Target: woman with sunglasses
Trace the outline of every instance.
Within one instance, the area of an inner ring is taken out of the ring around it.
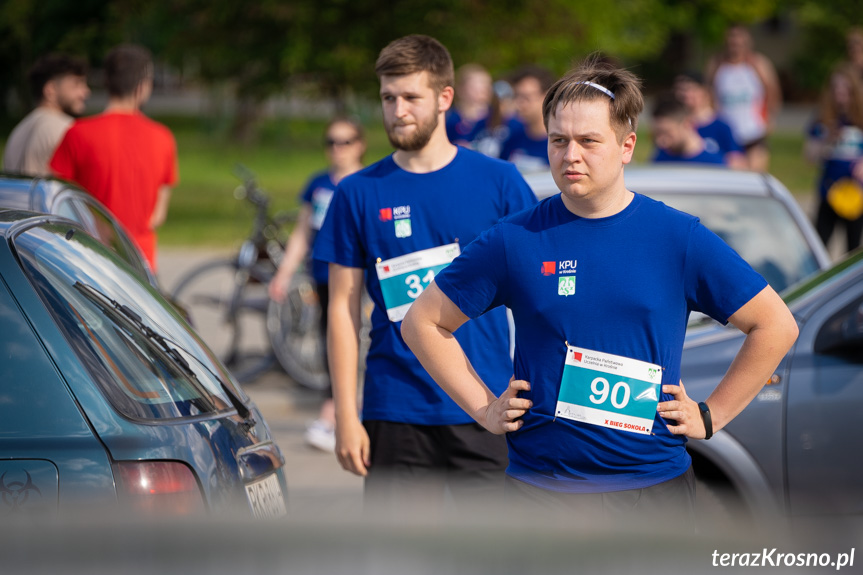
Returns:
[[[302,203],[295,227],[288,240],[284,256],[279,268],[269,285],[269,295],[275,302],[282,302],[285,298],[295,272],[311,253],[317,233],[322,225],[336,186],[345,177],[364,167],[362,161],[366,148],[362,126],[353,119],[339,117],[329,122],[325,134],[326,154],[329,166],[326,170],[315,175],[310,179],[301,196]],[[307,429],[304,437],[308,444],[325,451],[334,452],[335,442],[334,432],[335,416],[331,388],[327,388],[327,396],[318,418]],[[317,288],[321,309],[321,333],[326,334],[328,294],[328,263],[311,260],[311,272]]]

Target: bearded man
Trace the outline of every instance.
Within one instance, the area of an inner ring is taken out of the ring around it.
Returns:
[[[87,82],[87,65],[83,60],[63,54],[48,54],[35,62],[27,74],[32,96],[37,105],[12,131],[6,145],[3,164],[4,170],[32,176],[47,176],[52,174],[48,164],[57,146],[74,120],[84,112],[86,101],[90,94]]]
[[[314,250],[314,259],[330,262],[328,350],[336,411],[336,454],[343,468],[365,478],[366,499],[402,510],[411,505],[440,502],[446,488],[458,501],[476,501],[475,494],[501,489],[507,460],[505,441],[481,428],[436,385],[401,338],[399,324],[413,301],[467,244],[502,217],[534,205],[535,197],[513,165],[451,144],[445,131],[445,115],[454,100],[453,62],[445,47],[429,36],[413,35],[396,40],[382,50],[376,64],[385,127],[395,153],[344,180],[338,186]],[[502,309],[489,314],[457,335],[471,360],[500,391],[506,388],[512,372],[507,317]],[[375,305],[372,317],[371,346],[366,360],[362,421],[357,408],[357,386],[359,307],[365,274],[365,286]]]

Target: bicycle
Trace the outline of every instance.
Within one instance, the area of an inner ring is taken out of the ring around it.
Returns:
[[[190,271],[178,281],[171,296],[188,309],[197,330],[216,355],[232,370],[239,381],[247,383],[277,363],[291,379],[307,388],[321,390],[329,384],[324,343],[319,324],[321,309],[313,280],[303,269],[295,273],[283,303],[272,302],[268,297],[267,287],[283,257],[285,224],[295,219],[294,212],[272,216],[269,212],[269,197],[258,185],[253,173],[239,165],[236,171],[243,182],[234,192],[235,199],[248,201],[256,208],[252,231],[233,258],[208,262]],[[363,349],[368,347],[368,327],[371,310],[370,300],[366,296],[363,311],[364,324],[360,342]],[[254,340],[247,334],[259,329],[258,339]]]
[[[254,174],[242,166],[237,166],[234,171],[243,183],[235,189],[234,197],[239,200],[247,200],[254,208],[255,212],[252,229],[234,257],[208,262],[190,271],[178,281],[171,296],[189,310],[195,328],[215,354],[232,370],[240,381],[248,381],[273,365],[275,358],[271,350],[261,344],[262,338],[267,338],[265,329],[254,325],[263,323],[269,303],[266,287],[278,266],[284,250],[284,227],[296,216],[288,213],[271,217],[269,210],[269,197],[258,185]],[[248,337],[253,329],[260,329],[258,339],[253,341]]]

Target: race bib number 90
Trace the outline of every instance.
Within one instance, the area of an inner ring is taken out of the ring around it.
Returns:
[[[412,253],[376,263],[376,270],[389,320],[393,322],[401,321],[414,301],[434,279],[435,275],[452,262],[461,253],[457,242],[438,247]]]
[[[620,356],[568,346],[567,354],[555,416],[590,424],[642,434],[651,434],[661,389],[662,371],[660,366]]]

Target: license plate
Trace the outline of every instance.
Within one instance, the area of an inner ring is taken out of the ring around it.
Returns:
[[[272,474],[266,478],[247,485],[245,487],[249,504],[255,518],[275,518],[287,515],[285,502],[277,474]]]

